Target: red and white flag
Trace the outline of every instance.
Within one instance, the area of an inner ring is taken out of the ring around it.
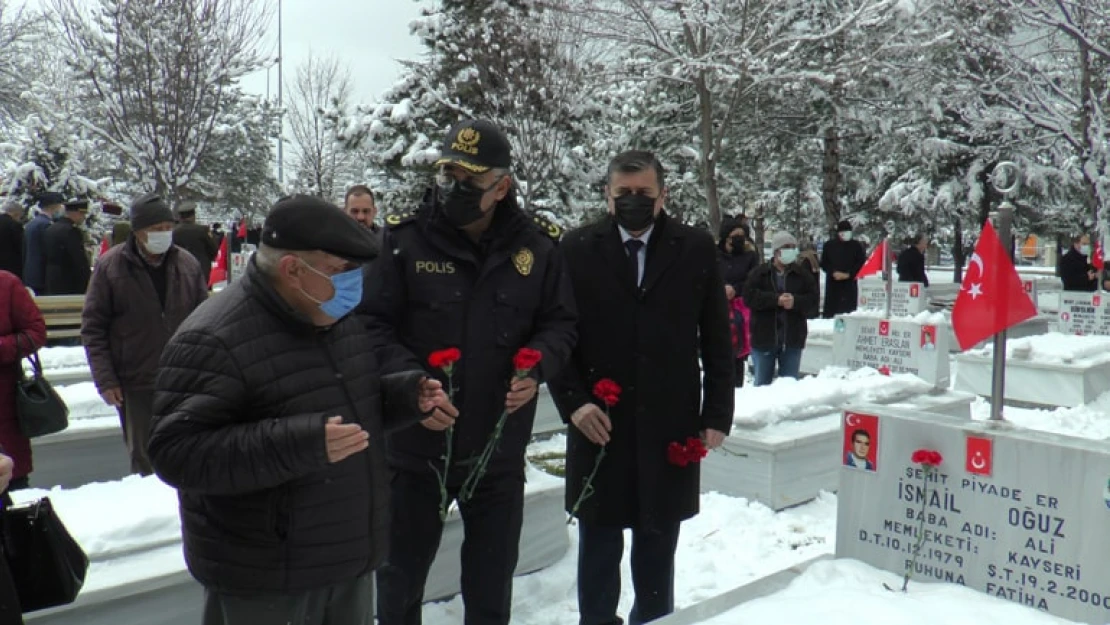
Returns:
[[[1036,306],[1024,289],[1022,281],[989,220],[984,225],[971,258],[952,312],[952,325],[961,350],[966,350],[979,342],[1038,314]]]
[[[227,281],[228,277],[228,264],[229,260],[228,253],[228,241],[229,237],[225,236],[222,240],[217,257],[210,271],[210,276],[207,287],[211,288],[218,283]]]
[[[857,279],[861,279],[868,276],[876,274],[881,274],[883,270],[884,258],[887,248],[887,240],[883,239],[873,252],[857,274]]]
[[[1091,263],[1095,269],[1101,272],[1104,267],[1104,253],[1102,241],[1100,240],[1096,242],[1094,250],[1091,259]]]
[[[111,248],[109,238],[110,237],[106,236],[102,238],[99,250],[98,257],[103,256]]]

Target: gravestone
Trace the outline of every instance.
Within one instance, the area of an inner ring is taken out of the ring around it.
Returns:
[[[886,374],[899,373],[910,373],[939,388],[947,387],[949,383],[949,353],[950,332],[947,325],[925,324],[908,320],[888,320],[872,317],[850,315],[837,317],[834,327],[833,352],[833,365],[854,369],[870,367]]]
[[[927,290],[923,283],[909,282],[896,282],[891,284],[891,316],[913,316],[927,309],[928,303]],[[886,302],[887,284],[884,280],[872,278],[859,279],[857,305],[860,310],[885,310]]]
[[[1110,449],[1101,442],[968,421],[874,406],[843,415],[836,557],[854,558],[900,575],[912,566],[911,593],[915,583],[938,581],[959,584],[1068,619],[1097,624],[1110,621],[1110,559],[1106,558],[1110,512]],[[925,486],[925,472],[910,459],[915,449],[937,450],[944,458]],[[922,540],[916,561],[912,556],[917,542]]]
[[[1059,295],[1058,322],[1059,331],[1065,334],[1110,336],[1110,294],[1099,292],[1087,292],[1061,291]]]

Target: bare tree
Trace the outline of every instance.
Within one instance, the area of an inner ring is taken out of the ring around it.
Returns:
[[[84,0],[50,0],[49,4],[57,16],[76,71],[91,98],[99,102],[102,119],[85,123],[117,150],[139,180],[172,198],[187,194],[192,177],[211,142],[220,114],[232,98],[234,83],[260,65],[258,47],[265,30],[271,6],[268,0],[153,0],[138,2],[123,0],[99,0],[92,10]]]
[[[350,71],[334,56],[318,57],[310,53],[308,59],[297,68],[289,99],[287,112],[298,182],[301,187],[310,187],[312,192],[329,199],[335,199],[342,190],[336,186],[343,184],[343,176],[352,166],[351,153],[342,149],[337,140],[334,124],[329,124],[326,116],[332,112],[346,110],[351,98],[352,86]]]

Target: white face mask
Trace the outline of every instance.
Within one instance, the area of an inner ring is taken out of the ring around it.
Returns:
[[[797,249],[788,248],[784,248],[779,251],[781,264],[788,265],[795,262],[799,253]]]
[[[152,254],[157,255],[163,254],[169,250],[172,245],[172,231],[153,231],[147,233],[147,240],[143,245],[146,250]]]
[[[838,234],[841,241],[852,241],[852,231],[843,231]]]
[[[1086,255],[1090,255],[1091,251],[1091,246],[1086,244],[1080,246],[1080,250],[1081,254]]]

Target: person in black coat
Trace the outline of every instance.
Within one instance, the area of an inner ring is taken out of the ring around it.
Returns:
[[[24,227],[21,221],[24,211],[23,206],[17,202],[7,202],[0,211],[0,270],[7,271],[21,278],[23,274],[24,236]]]
[[[856,280],[857,274],[866,261],[866,251],[861,243],[852,239],[852,226],[849,221],[843,220],[838,223],[835,238],[826,241],[823,247],[820,262],[822,270],[826,273],[825,290],[825,301],[822,316],[828,318],[855,311],[858,304],[858,285]]]
[[[192,202],[182,202],[176,209],[177,217],[179,222],[173,231],[173,243],[185,249],[197,260],[200,265],[202,273],[207,281],[212,269],[212,264],[218,253],[218,243],[208,227],[196,223],[196,205]]]
[[[575,339],[576,312],[570,283],[554,241],[562,232],[555,226],[524,215],[515,199],[508,140],[494,124],[479,120],[465,120],[451,129],[444,141],[436,184],[418,212],[388,216],[382,237],[383,255],[370,269],[362,311],[373,334],[381,339],[383,359],[404,361],[413,367],[427,366],[430,353],[456,347],[462,358],[454,366],[451,382],[461,417],[451,432],[451,463],[445,462],[449,421],[436,414],[419,425],[392,434],[389,441],[393,511],[389,559],[377,576],[379,595],[377,616],[381,625],[419,624],[425,583],[442,534],[441,502],[457,501],[467,539],[461,552],[462,588],[466,624],[506,625],[510,622],[512,579],[516,567],[523,519],[525,454],[534,421],[538,385],[554,377],[569,358]],[[462,487],[504,411],[509,415],[484,475],[470,498],[460,497]],[[512,358],[522,348],[538,349],[543,358],[525,379],[516,379]],[[447,383],[446,373],[438,369],[430,372]],[[440,492],[440,476],[445,476],[445,496]]]
[[[638,624],[658,619],[674,609],[674,559],[680,524],[699,512],[699,464],[681,466],[668,462],[668,446],[700,438],[710,450],[720,445],[732,426],[734,397],[732,356],[724,285],[720,276],[714,239],[703,230],[684,226],[664,213],[663,167],[650,152],[621,153],[611,162],[606,190],[611,217],[569,233],[560,245],[570,272],[579,309],[578,342],[565,373],[550,383],[552,397],[563,419],[571,425],[567,438],[566,507],[579,521],[578,596],[581,625],[618,624],[624,530],[631,527],[635,600],[628,622]],[[623,388],[618,401],[607,413],[591,389],[606,377]],[[588,497],[574,510],[602,445],[606,451]]]
[[[749,238],[747,226],[742,225],[740,218],[726,218],[719,229],[718,252],[718,261],[730,309],[730,322],[733,335],[735,378],[735,387],[743,387],[747,357],[750,347],[746,342],[748,331],[746,318],[747,308],[742,304],[744,284],[751,270],[760,264],[759,253]]]
[[[158,477],[178,490],[186,564],[194,577],[206,588],[203,625],[279,625],[308,622],[324,625],[366,624],[373,609],[371,572],[386,558],[389,482],[384,441],[387,429],[414,423],[436,408],[452,410],[440,383],[418,368],[399,362],[379,362],[374,355],[375,342],[353,310],[362,296],[362,264],[375,257],[379,249],[369,236],[336,207],[316,197],[296,196],[279,201],[267,215],[261,246],[242,277],[217,296],[207,300],[180,327],[162,352],[148,453]]]
[[[751,331],[754,386],[769,385],[776,376],[776,363],[778,377],[799,377],[801,353],[805,347],[808,330],[807,319],[817,317],[819,302],[817,286],[808,269],[803,269],[797,262],[797,240],[787,232],[779,232],[772,237],[773,258],[752,272],[745,287],[744,298],[751,311]]]
[[[88,202],[82,200],[65,204],[65,211],[62,218],[49,226],[44,235],[46,268],[46,295],[81,295],[85,293],[91,276],[91,263],[84,242],[84,236],[80,226],[86,221],[88,210]]]
[[[917,234],[908,243],[907,248],[900,253],[897,260],[897,270],[899,282],[921,282],[927,287],[929,283],[926,271],[926,260],[924,254],[928,246],[928,237],[924,234]]]
[[[1083,234],[1073,238],[1071,248],[1061,258],[1059,265],[1059,274],[1063,283],[1063,290],[1090,292],[1097,290],[1098,284],[1096,268],[1090,263],[1091,248],[1089,235]]]

